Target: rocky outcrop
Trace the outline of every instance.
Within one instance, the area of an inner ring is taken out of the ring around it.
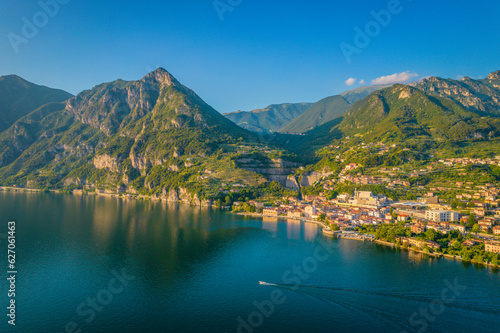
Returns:
[[[187,204],[195,206],[210,206],[212,205],[211,201],[205,200],[200,199],[197,194],[190,193],[187,189],[183,188],[177,189],[164,189],[160,197],[164,201],[171,203],[180,203]]]
[[[460,104],[467,109],[473,111],[482,113],[500,115],[500,71],[492,72],[485,80],[475,80],[469,77],[465,77],[461,80],[444,79],[437,77],[432,77],[410,84],[411,85],[429,94],[450,99]]]
[[[287,177],[286,183],[285,187],[288,189],[295,191],[300,191],[300,187],[295,176],[291,175]]]
[[[301,184],[299,185],[304,186],[313,186],[313,184],[322,179],[324,176],[323,174],[313,171],[311,172],[307,172],[302,175]]]
[[[116,157],[112,157],[108,155],[97,155],[96,157],[95,155],[93,162],[94,166],[98,169],[106,169],[113,172],[120,172],[121,161]]]
[[[260,174],[265,177],[269,181],[274,181],[279,182],[282,186],[286,187],[288,180],[288,176],[294,173],[299,164],[281,159],[265,159],[261,160],[254,158],[241,158],[235,161],[238,167],[253,172]]]
[[[70,186],[74,185],[79,186],[83,186],[87,184],[87,180],[86,179],[76,178],[65,178],[63,184],[64,182],[64,186]]]
[[[500,80],[500,71],[497,71],[490,73],[487,78],[487,79],[492,81],[499,80]]]

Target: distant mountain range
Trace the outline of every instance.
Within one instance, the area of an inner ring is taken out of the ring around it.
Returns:
[[[351,105],[357,101],[362,99],[373,92],[391,86],[389,85],[382,85],[380,86],[369,86],[347,91],[339,95],[328,97],[315,103],[289,103],[272,105],[262,109],[257,109],[249,112],[241,111],[224,114],[224,116],[232,121],[239,126],[248,130],[258,133],[282,132],[283,133],[303,133],[338,117],[348,110]]]
[[[24,116],[41,106],[48,103],[65,101],[73,96],[69,93],[62,90],[53,89],[31,83],[15,75],[0,77],[0,132],[4,131],[20,118]]]
[[[302,133],[306,132],[327,122],[341,116],[350,108],[351,104],[345,100],[341,95],[328,97],[319,101],[313,105],[301,115],[296,118],[281,130],[281,132],[291,134]]]
[[[248,130],[259,133],[278,132],[285,126],[298,116],[305,112],[313,103],[286,103],[284,104],[275,104],[263,109],[257,109],[249,112],[241,111],[223,114],[224,116],[239,126]]]
[[[265,109],[222,115],[207,104],[194,92],[180,83],[164,69],[160,68],[137,81],[116,81],[99,85],[73,97],[65,92],[35,85],[14,76],[0,78],[0,101],[4,130],[0,131],[0,184],[39,188],[83,188],[103,191],[161,195],[173,201],[178,197],[189,196],[188,202],[219,198],[225,193],[239,192],[235,188],[245,188],[243,199],[260,191],[266,193],[268,185],[283,195],[270,181],[297,186],[293,175],[299,167],[319,163],[307,170],[321,169],[337,160],[340,152],[354,151],[367,145],[388,145],[399,147],[390,156],[362,154],[358,157],[368,164],[398,165],[400,157],[409,155],[413,158],[428,158],[432,154],[479,155],[497,156],[500,149],[500,72],[493,72],[484,80],[431,78],[409,85],[364,87],[326,98],[312,105],[307,103],[272,105]]]
[[[368,86],[357,88],[358,89],[349,90],[340,94],[343,97],[351,104],[353,104],[358,101],[361,100],[372,93],[379,90],[392,86],[391,84],[387,85],[382,85]]]

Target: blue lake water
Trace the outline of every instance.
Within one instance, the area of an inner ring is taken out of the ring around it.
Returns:
[[[2,332],[287,332],[499,332],[500,308],[500,273],[489,268],[387,248],[380,245],[347,240],[333,240],[324,236],[315,224],[255,219],[203,208],[169,205],[160,202],[130,201],[112,198],[48,194],[0,193],[0,234],[6,234],[8,220],[16,221],[17,252],[16,325],[15,330],[7,324],[7,282],[3,278],[0,286],[3,297]],[[6,274],[7,242],[1,237],[2,271]],[[277,285],[259,285],[259,281],[263,281]]]

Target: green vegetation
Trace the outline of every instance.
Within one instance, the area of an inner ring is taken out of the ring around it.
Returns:
[[[351,105],[342,96],[338,95],[336,96],[328,97],[314,104],[305,112],[296,118],[281,130],[282,133],[304,133],[310,130],[342,116],[347,111]]]
[[[0,77],[0,133],[7,129],[19,119],[25,116],[44,105],[51,103],[60,103],[72,97],[71,94],[61,90],[53,89],[44,86],[40,86],[29,82],[15,75]]]

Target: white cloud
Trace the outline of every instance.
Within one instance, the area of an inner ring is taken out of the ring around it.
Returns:
[[[392,84],[399,83],[405,83],[409,82],[412,78],[417,77],[419,75],[415,73],[411,73],[408,71],[405,72],[392,74],[393,75],[383,76],[375,79],[370,82],[374,85]]]
[[[357,80],[358,79],[352,78],[350,78],[346,80],[345,83],[346,85],[351,86],[355,84]]]
[[[360,86],[361,85],[364,85],[365,83],[365,79],[364,81],[363,79],[359,81]]]

